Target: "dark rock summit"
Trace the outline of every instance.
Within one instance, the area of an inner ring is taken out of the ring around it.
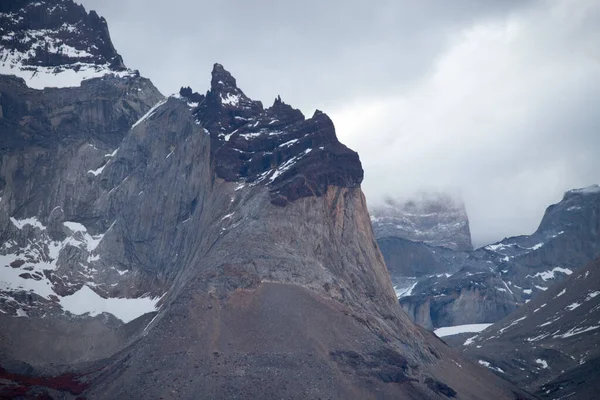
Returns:
[[[278,96],[270,108],[264,109],[261,102],[251,100],[237,87],[236,80],[219,64],[215,64],[212,74],[211,89],[204,95],[195,94],[188,88],[182,88],[180,93],[193,107],[192,111],[198,122],[208,130],[212,140],[211,150],[215,161],[215,169],[218,176],[228,181],[241,181],[252,185],[264,184],[269,187],[273,204],[284,205],[299,198],[311,196],[323,196],[330,185],[345,187],[359,187],[363,177],[363,171],[357,153],[349,149],[337,140],[333,123],[327,115],[317,111],[311,119],[306,119],[300,111],[285,103]]]

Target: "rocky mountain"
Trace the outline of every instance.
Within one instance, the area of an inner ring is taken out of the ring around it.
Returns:
[[[568,279],[558,283],[512,314],[479,334],[468,338],[463,345],[464,352],[481,364],[486,366],[496,373],[535,393],[541,398],[553,399],[576,398],[580,399],[597,397],[600,386],[598,382],[598,368],[600,364],[600,259],[574,272]]]
[[[456,200],[446,193],[422,193],[412,199],[404,201],[396,201],[389,199],[382,205],[374,207],[370,210],[372,224],[377,239],[379,243],[387,238],[399,238],[417,242],[422,242],[431,246],[445,247],[454,250],[468,251],[473,249],[467,213],[464,204]]]
[[[338,141],[332,121],[320,111],[308,119],[279,98],[268,108],[246,96],[230,73],[215,63],[209,92],[202,95],[184,87],[176,96],[163,97],[150,82],[134,73],[113,74],[118,67],[103,55],[86,60],[103,75],[89,79],[82,70],[35,68],[57,87],[36,90],[36,83],[18,76],[32,65],[22,58],[12,64],[16,76],[0,75],[0,398],[122,398],[404,398],[425,399],[466,398],[525,399],[533,397],[481,367],[467,361],[432,334],[414,325],[399,307],[382,256],[377,247],[361,189],[362,169],[358,155]],[[24,22],[11,28],[31,49],[50,48],[55,28],[66,22],[77,27],[81,42],[65,42],[76,49],[106,46],[103,20],[66,0],[49,0],[2,7],[2,17]],[[55,80],[68,70],[77,76],[76,84]],[[49,30],[48,36],[32,36],[30,30]],[[83,35],[99,28],[97,36]],[[72,65],[61,57],[60,66]]]
[[[29,87],[40,89],[59,86],[76,86],[84,78],[100,77],[108,73],[124,76],[134,73],[125,68],[122,59],[113,46],[105,19],[99,16],[93,11],[87,13],[83,6],[70,0],[50,1],[11,0],[0,3],[0,73],[16,75],[25,79]]]
[[[564,194],[562,201],[548,208],[537,230],[531,235],[512,237],[470,252],[462,252],[394,238],[378,239],[402,306],[414,321],[429,329],[467,324],[492,323],[501,319],[539,294],[547,290],[550,284],[569,276],[582,266],[600,256],[600,187],[596,185],[585,188],[572,190]]]

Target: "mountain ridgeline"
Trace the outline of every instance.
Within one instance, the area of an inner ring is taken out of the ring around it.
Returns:
[[[201,95],[188,88],[166,98],[146,79],[126,68],[112,47],[104,20],[69,0],[49,0],[1,6],[2,36],[12,44],[3,47],[0,71],[0,397],[117,399],[122,398],[406,398],[423,399],[468,398],[527,399],[531,396],[482,367],[468,362],[429,332],[413,324],[398,303],[374,235],[360,185],[363,173],[358,155],[338,141],[332,121],[320,111],[308,119],[278,98],[269,109],[247,97],[224,67],[215,63],[209,92]]]
[[[500,320],[538,295],[545,292],[553,283],[565,278],[600,256],[600,186],[594,185],[590,187],[568,191],[560,202],[548,207],[538,228],[533,234],[508,238],[473,251],[460,251],[409,240],[403,237],[379,237],[378,241],[401,304],[412,320],[428,329],[467,324],[492,323]]]

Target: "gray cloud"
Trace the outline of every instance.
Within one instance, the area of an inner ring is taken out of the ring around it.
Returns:
[[[353,0],[330,0],[280,1],[272,0],[199,2],[187,0],[158,1],[146,0],[83,0],[83,4],[89,9],[95,9],[108,20],[114,43],[130,67],[139,69],[166,93],[177,91],[182,84],[205,89],[213,62],[220,62],[236,76],[241,87],[253,97],[269,100],[279,94],[296,106],[306,110],[334,105],[349,97],[358,98],[367,94],[393,93],[422,75],[431,65],[431,61],[444,49],[450,36],[463,26],[477,20],[506,14],[526,1],[453,0],[451,7],[440,1],[384,0],[373,2]]]
[[[600,133],[600,118],[596,110],[600,95],[600,4],[593,0],[570,1],[556,0],[534,2],[489,0],[421,1],[252,1],[199,2],[176,0],[168,2],[133,0],[125,1],[85,0],[81,3],[107,17],[113,41],[129,67],[138,69],[168,95],[187,84],[199,91],[207,90],[212,63],[219,62],[229,69],[247,94],[268,104],[279,93],[286,101],[310,114],[317,107],[331,114],[341,140],[360,153],[366,173],[364,188],[370,203],[376,203],[388,195],[403,197],[422,189],[459,191],[466,203],[476,244],[534,231],[547,204],[559,201],[564,190],[600,182]]]

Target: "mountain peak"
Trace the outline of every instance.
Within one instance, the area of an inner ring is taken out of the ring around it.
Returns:
[[[595,184],[582,188],[574,189],[570,190],[565,193],[564,198],[566,198],[573,195],[596,195],[600,194],[600,185],[596,184]]]
[[[238,181],[252,185],[263,184],[270,188],[273,204],[284,205],[299,198],[324,194],[329,186],[358,187],[363,177],[363,171],[357,154],[339,142],[332,121],[321,112],[306,120],[302,112],[283,102],[278,95],[271,108],[264,109],[261,102],[250,99],[237,86],[236,79],[219,63],[213,65],[210,89],[204,98],[188,87],[181,89],[180,94],[189,104],[196,119],[211,135],[211,152],[215,160],[216,174],[227,181]]]
[[[537,232],[555,232],[574,229],[578,226],[584,226],[593,221],[600,210],[600,186],[596,184],[587,187],[569,190],[564,195],[561,201],[548,207],[538,228]]]
[[[221,91],[225,90],[238,89],[236,79],[232,76],[230,72],[225,69],[222,64],[216,63],[213,66],[211,84],[211,90],[215,91]]]
[[[24,79],[29,86],[34,88],[79,86],[82,80],[102,76],[108,73],[121,74],[131,74],[125,67],[122,59],[113,46],[106,21],[94,11],[86,12],[84,7],[70,0],[41,0],[36,2],[14,1],[0,5],[0,74],[15,75]]]

